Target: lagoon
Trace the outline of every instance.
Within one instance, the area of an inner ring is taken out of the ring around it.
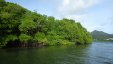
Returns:
[[[93,42],[92,44],[88,45],[71,45],[65,46],[67,45],[57,46],[51,46],[39,48],[31,48],[27,49],[21,48],[14,48],[0,49],[0,64],[113,64],[113,42]]]

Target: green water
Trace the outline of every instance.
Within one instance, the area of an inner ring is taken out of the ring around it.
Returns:
[[[15,48],[9,49],[0,49],[0,64],[113,64],[113,42],[94,42],[94,43],[90,45],[86,45],[82,46],[84,45],[80,46],[82,45],[77,46],[73,45],[74,46],[52,46],[40,48],[28,49],[13,49]]]

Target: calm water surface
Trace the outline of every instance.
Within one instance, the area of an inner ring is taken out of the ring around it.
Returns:
[[[30,49],[0,49],[0,64],[113,64],[113,42],[93,42],[93,44],[84,46],[78,45],[80,46],[74,46],[76,45],[70,46],[52,46],[40,48]]]

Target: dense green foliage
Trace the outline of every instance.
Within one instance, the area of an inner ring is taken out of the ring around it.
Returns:
[[[65,19],[67,18],[60,20],[58,20],[53,17],[39,14],[36,12],[32,12],[16,4],[12,3],[6,2],[3,0],[2,3],[1,5],[0,3],[0,46],[4,46],[8,43],[12,41],[13,42],[19,41],[21,43],[36,43],[40,44],[41,43],[45,45],[54,45],[71,44],[84,44],[91,43],[92,41],[92,37],[88,31],[83,27],[81,25],[79,22],[74,22],[76,21],[69,19]]]
[[[93,38],[94,41],[104,41],[108,40],[109,41],[113,41],[113,34],[109,34],[102,31],[99,31],[95,30],[91,32],[91,34]]]

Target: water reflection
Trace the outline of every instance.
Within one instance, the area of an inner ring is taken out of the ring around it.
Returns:
[[[74,46],[76,45],[70,46],[52,46],[40,48],[28,49],[0,49],[0,64],[113,64],[113,50],[112,52],[113,48],[113,44],[111,43],[107,44],[109,43],[102,43],[98,42],[96,43],[96,42],[90,45],[84,45]]]

